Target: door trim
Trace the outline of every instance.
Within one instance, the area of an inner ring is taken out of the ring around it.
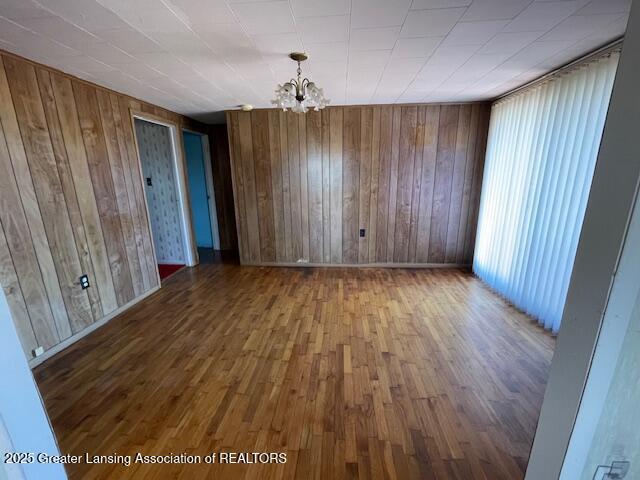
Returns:
[[[167,127],[170,131],[171,145],[180,216],[181,231],[184,242],[185,265],[190,266],[199,264],[191,216],[188,186],[186,175],[186,165],[182,145],[182,135],[178,124],[157,117],[153,115],[131,109],[131,119],[140,173],[143,189],[145,189],[139,146],[135,126],[135,118],[151,123]],[[149,230],[152,232],[150,213],[147,198],[145,193],[144,198]],[[154,257],[157,261],[154,238],[152,233],[151,238]],[[157,281],[160,283],[159,272]]]

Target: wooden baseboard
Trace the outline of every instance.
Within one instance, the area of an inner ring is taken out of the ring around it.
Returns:
[[[242,266],[269,267],[306,267],[353,268],[405,268],[409,269],[414,268],[431,268],[438,269],[447,268],[458,269],[462,268],[467,269],[471,269],[471,264],[446,264],[424,263],[377,263],[349,264],[322,263],[304,262],[263,262],[257,263],[249,262],[241,263]]]
[[[47,350],[40,356],[33,358],[28,361],[30,368],[34,368],[42,363],[75,343],[82,338],[104,325],[117,316],[151,295],[160,289],[160,286],[156,286],[115,310],[106,315],[91,325],[71,336]]]

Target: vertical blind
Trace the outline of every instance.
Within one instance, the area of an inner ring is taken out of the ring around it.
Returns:
[[[537,319],[546,328],[556,333],[559,328],[570,278],[619,56],[618,52],[613,52],[497,102],[492,107],[473,267],[475,273],[486,283],[516,306]]]

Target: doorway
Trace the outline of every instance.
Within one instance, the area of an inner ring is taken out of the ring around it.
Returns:
[[[208,136],[184,129],[183,134],[184,147],[190,198],[191,214],[196,244],[201,261],[208,258],[215,251],[220,250],[220,243],[211,160],[209,149]]]
[[[177,130],[175,125],[163,123],[154,119],[141,117],[136,115],[134,119],[135,131],[152,234],[155,255],[161,280],[165,279],[186,265],[194,265],[196,262],[191,248],[190,229],[185,211],[186,185],[182,185],[180,180],[184,178],[184,171],[178,158],[177,147]]]

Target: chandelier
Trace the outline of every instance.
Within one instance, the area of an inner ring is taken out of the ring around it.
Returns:
[[[295,52],[288,55],[292,60],[296,61],[298,65],[297,72],[297,79],[292,79],[288,82],[277,86],[279,87],[275,90],[276,98],[270,102],[278,108],[282,108],[284,112],[289,108],[296,113],[306,113],[308,108],[312,108],[316,111],[322,109],[329,104],[330,100],[324,98],[323,90],[307,78],[302,79],[302,72],[300,64],[308,58],[304,53]]]

